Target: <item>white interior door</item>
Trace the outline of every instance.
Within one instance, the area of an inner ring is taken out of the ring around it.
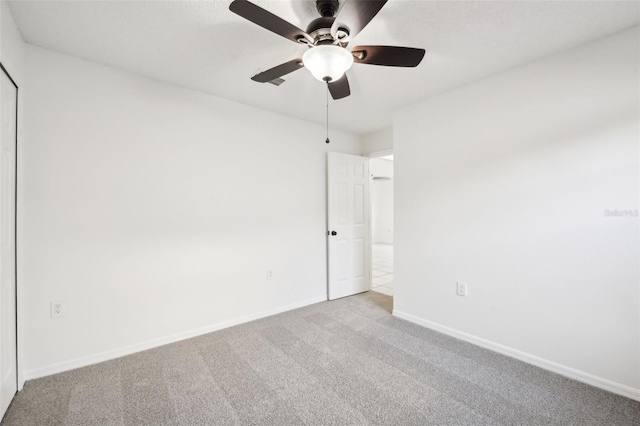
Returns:
[[[369,186],[369,158],[337,153],[328,153],[328,299],[332,300],[370,290],[370,253]]]
[[[0,418],[3,416],[17,391],[17,363],[16,346],[17,342],[16,313],[15,229],[16,183],[16,124],[17,88],[3,70],[0,73],[0,115],[1,119],[0,140],[0,411]]]

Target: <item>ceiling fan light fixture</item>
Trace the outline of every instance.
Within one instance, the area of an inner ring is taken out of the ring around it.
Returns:
[[[341,78],[344,74],[352,65],[354,60],[352,54],[346,49],[342,47],[333,45],[321,45],[311,48],[305,52],[302,59],[304,65],[312,74],[315,78],[321,81],[328,82],[335,81]]]

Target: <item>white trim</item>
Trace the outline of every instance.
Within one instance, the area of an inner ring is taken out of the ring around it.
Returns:
[[[419,325],[442,333],[471,343],[476,345],[556,373],[576,380],[635,400],[640,401],[640,389],[638,389],[596,376],[589,373],[556,363],[552,361],[478,337],[428,320],[423,319],[407,313],[393,309],[393,315],[397,317]]]
[[[310,305],[326,301],[326,296],[322,296],[309,299],[253,314],[248,315],[168,336],[154,339],[120,348],[70,360],[31,370],[24,371],[25,380],[30,380],[110,360],[168,344],[184,340],[252,321]]]

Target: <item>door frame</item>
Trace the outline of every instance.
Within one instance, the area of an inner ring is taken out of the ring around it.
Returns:
[[[372,211],[371,200],[371,192],[372,186],[369,184],[369,204],[368,202],[369,218],[368,229],[370,246],[367,251],[366,255],[368,259],[369,268],[371,269],[372,255],[372,250],[371,250],[373,242],[372,227],[371,215]],[[326,163],[325,167],[326,175],[326,229],[329,230],[329,187],[328,182],[329,166],[328,157],[326,157]],[[371,159],[393,154],[393,150],[391,147],[390,149],[386,149],[363,154],[361,156]],[[325,239],[326,243],[326,266],[327,288],[327,293],[326,297],[329,301],[329,264],[330,260],[329,255],[329,243],[328,239]],[[369,273],[369,292],[372,288],[373,275]]]
[[[16,363],[16,387],[17,391],[21,391],[21,375],[19,367],[20,363],[19,354],[19,338],[18,331],[19,317],[18,312],[19,308],[18,299],[18,236],[18,199],[17,195],[18,181],[18,144],[19,104],[19,95],[20,91],[18,85],[4,65],[0,60],[0,68],[16,89],[15,120],[15,140],[14,189],[14,270],[15,280],[14,284],[15,298],[15,317]]]

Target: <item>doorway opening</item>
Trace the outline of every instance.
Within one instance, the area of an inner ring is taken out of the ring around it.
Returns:
[[[393,297],[394,279],[394,260],[393,251],[394,247],[393,210],[393,177],[394,167],[393,154],[388,151],[370,154],[370,173],[371,177],[370,192],[371,220],[371,290]]]

